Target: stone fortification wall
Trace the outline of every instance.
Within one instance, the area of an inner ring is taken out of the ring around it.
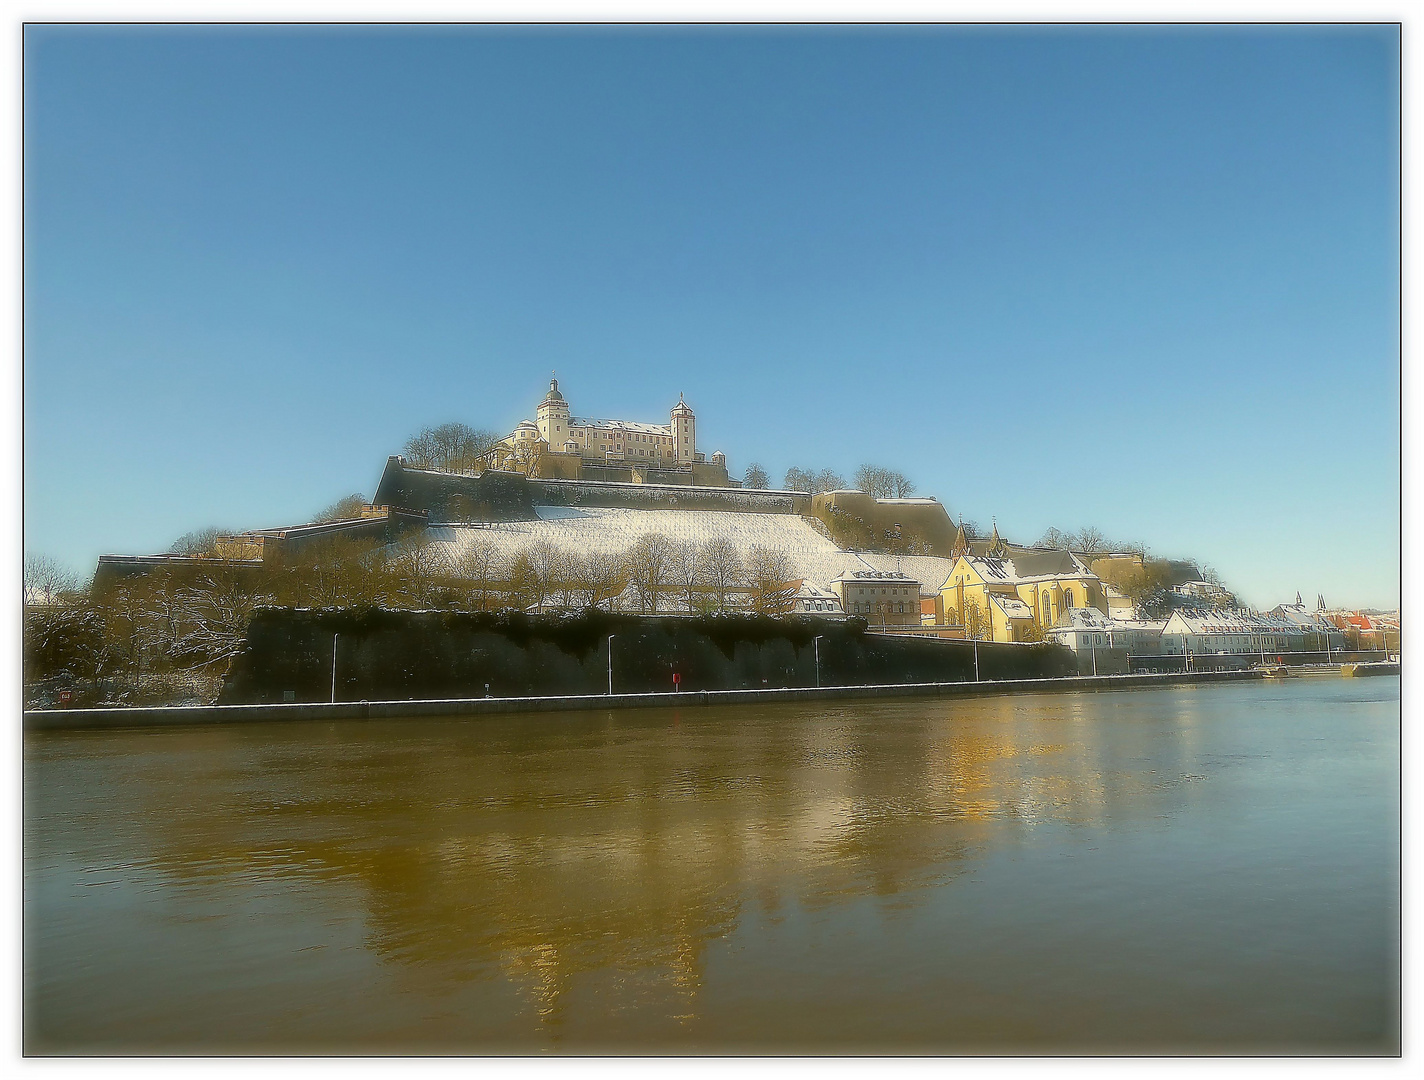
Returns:
[[[373,501],[429,511],[431,522],[533,520],[535,505],[582,506],[646,509],[724,510],[798,515],[805,511],[811,497],[789,493],[761,493],[738,489],[532,478],[517,474],[490,470],[475,477],[408,469],[397,456],[388,460]]]
[[[953,551],[956,529],[944,506],[935,499],[878,499],[864,492],[842,490],[819,493],[809,499],[811,512],[821,515],[834,512],[847,515],[864,523],[871,531],[873,542],[878,545],[892,537],[916,538],[924,543],[928,554],[940,557],[949,557]]]
[[[529,483],[534,502],[541,505],[586,506],[637,509],[721,510],[753,513],[798,514],[809,499],[793,493],[772,493],[729,488],[664,486],[653,483],[631,484],[530,479]]]
[[[614,690],[620,694],[671,690],[674,671],[684,691],[814,686],[817,678],[815,638],[819,637],[820,681],[823,686],[873,685],[974,679],[974,648],[965,642],[894,638],[866,633],[863,621],[830,622],[811,618],[770,619],[753,617],[647,618],[592,612],[571,618],[482,613],[265,609],[256,614],[219,699],[222,704],[331,701],[334,639],[337,701],[434,699],[485,696],[508,696],[605,693],[608,689],[609,635],[613,635]],[[979,643],[979,675],[985,679],[1049,677],[1077,672],[1070,650],[1056,645],[1020,646]]]
[[[428,511],[431,522],[459,520],[495,521],[508,520],[529,520],[535,517],[532,493],[527,478],[513,473],[489,471],[476,476],[468,476],[407,468],[400,457],[389,457],[372,502],[408,507],[420,511]]]

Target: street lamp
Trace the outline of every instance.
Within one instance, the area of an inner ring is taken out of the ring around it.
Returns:
[[[813,637],[813,648],[815,656],[815,671],[816,675],[815,684],[818,689],[820,687],[819,666],[819,641],[822,640],[822,636]]]
[[[339,642],[339,633],[333,636],[332,678],[331,683],[331,702],[335,703],[336,686],[337,676],[337,654]]]
[[[612,643],[616,635],[610,634],[607,641],[608,649],[608,695],[612,697],[613,691],[613,664]]]

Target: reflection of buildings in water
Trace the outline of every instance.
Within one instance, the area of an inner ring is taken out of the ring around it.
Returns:
[[[719,888],[719,875],[706,872],[716,862],[707,837],[683,827],[666,832],[566,833],[545,836],[496,833],[442,842],[438,850],[439,873],[421,874],[427,861],[414,852],[402,877],[408,886],[394,889],[388,876],[367,894],[373,946],[384,956],[399,962],[419,981],[480,979],[498,971],[526,996],[542,1024],[555,1029],[564,1022],[568,996],[587,977],[613,972],[611,988],[624,987],[630,1005],[647,1004],[649,982],[664,989],[659,1007],[665,1015],[687,1017],[694,1013],[708,943],[727,934],[735,924],[740,904],[733,890]],[[408,884],[420,879],[426,886],[416,893]]]
[[[788,901],[809,909],[864,895],[899,896],[914,904],[916,888],[956,875],[977,854],[1039,822],[1087,824],[1139,810],[1188,769],[1190,738],[1161,739],[1161,731],[1191,729],[1177,719],[1191,697],[1120,695],[1135,711],[1133,724],[1112,724],[1113,695],[1060,695],[949,702],[870,703],[831,711],[785,706],[765,715],[744,711],[670,728],[651,712],[624,719],[587,718],[538,729],[512,724],[353,726],[326,733],[205,731],[184,737],[192,752],[177,768],[161,755],[134,755],[130,781],[112,792],[116,804],[136,798],[173,804],[114,810],[149,829],[165,869],[177,877],[221,880],[235,873],[361,884],[369,946],[404,979],[428,988],[500,977],[521,988],[544,1027],[562,1026],[572,990],[597,980],[633,1008],[692,1023],[711,946],[734,931],[750,905],[772,919]]]
[[[940,811],[980,819],[1003,818],[1029,824],[1052,822],[1076,825],[1099,824],[1113,816],[1138,812],[1142,801],[1156,796],[1192,775],[1196,738],[1189,699],[1177,699],[1122,693],[987,698],[948,706],[947,734],[933,749],[934,771],[946,781],[936,792]],[[1131,715],[1130,723],[1111,723],[1118,708]],[[1164,727],[1173,737],[1162,739]]]

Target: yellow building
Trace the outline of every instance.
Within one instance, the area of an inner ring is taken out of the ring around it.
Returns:
[[[1088,606],[1107,614],[1108,602],[1101,580],[1075,555],[1068,551],[1020,549],[997,556],[960,554],[941,591],[944,620],[963,623],[969,636],[987,640],[1014,642],[1042,640],[1044,630],[1055,625],[1066,610]]]

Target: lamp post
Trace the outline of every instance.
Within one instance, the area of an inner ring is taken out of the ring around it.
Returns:
[[[333,635],[332,677],[331,682],[331,702],[335,704],[335,699],[337,675],[337,657],[339,641],[339,633]]]
[[[612,697],[613,691],[613,664],[612,643],[616,635],[610,634],[607,641],[608,647],[608,695]]]
[[[976,682],[980,681],[979,667],[978,638],[976,635],[973,639],[974,656],[975,678]]]
[[[822,636],[813,637],[813,647],[815,658],[815,684],[818,689],[820,687],[819,666],[819,641],[822,640]]]

